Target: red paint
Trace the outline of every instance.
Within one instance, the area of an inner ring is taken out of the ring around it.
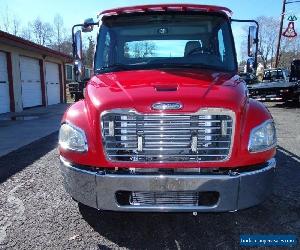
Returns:
[[[15,112],[15,107],[14,90],[14,85],[12,71],[12,64],[11,53],[7,52],[6,51],[7,65],[7,69],[9,85],[9,89],[10,103],[10,110],[11,112]]]
[[[59,73],[60,90],[60,102],[63,103],[64,101],[64,91],[65,87],[64,89],[64,84],[62,76],[62,68],[60,64],[57,64]]]
[[[210,12],[214,12],[225,13],[229,18],[232,14],[232,12],[229,8],[224,7],[209,5],[187,4],[161,4],[157,5],[148,5],[134,6],[119,8],[107,10],[101,12],[100,15],[110,16],[111,15],[117,15],[131,13],[157,12],[170,11],[168,12],[175,11],[195,11]]]
[[[66,66],[67,65],[63,64],[63,101],[61,101],[65,103],[67,102],[66,91]]]
[[[230,168],[253,165],[263,163],[275,155],[275,148],[261,153],[249,153],[247,148],[251,129],[272,117],[267,109],[261,104],[255,101],[248,99],[246,95],[246,87],[244,83],[237,75],[208,70],[195,70],[191,69],[179,70],[164,69],[166,70],[142,70],[108,73],[92,77],[86,89],[86,95],[85,100],[76,103],[70,107],[63,117],[63,121],[67,121],[81,128],[86,132],[89,148],[88,153],[77,153],[60,150],[61,155],[72,162],[83,165],[99,167],[162,167],[167,168],[200,167],[221,167]],[[126,163],[113,163],[106,160],[102,146],[100,128],[100,113],[106,110],[118,108],[133,108],[142,113],[155,113],[160,112],[151,110],[151,105],[159,101],[180,101],[184,106],[182,110],[178,111],[170,111],[165,113],[188,113],[195,112],[204,107],[215,107],[231,109],[236,113],[236,123],[232,154],[228,161],[215,163],[210,162],[188,163],[138,163],[134,162]],[[163,87],[174,86],[175,84],[178,91],[165,92],[156,90],[157,86]]]
[[[46,89],[45,80],[45,76],[44,71],[45,73],[44,67],[44,63],[42,59],[39,60],[40,72],[41,83],[42,99],[42,105],[45,106],[46,106]]]

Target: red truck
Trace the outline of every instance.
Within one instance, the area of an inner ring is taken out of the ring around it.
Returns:
[[[276,133],[274,124],[271,114],[263,104],[249,98],[245,82],[237,74],[238,69],[234,42],[230,22],[252,20],[233,20],[229,9],[222,7],[202,5],[169,4],[138,6],[108,10],[101,13],[101,26],[99,30],[94,62],[94,75],[89,81],[85,90],[85,98],[71,105],[63,117],[59,134],[59,147],[61,167],[66,190],[77,202],[101,210],[151,212],[155,211],[168,212],[205,212],[234,211],[257,205],[270,196],[275,169]],[[84,23],[73,26],[74,51],[76,72],[79,76],[82,71],[81,32],[89,32],[100,23],[87,19]],[[248,52],[254,62],[256,57],[258,25],[249,26]]]

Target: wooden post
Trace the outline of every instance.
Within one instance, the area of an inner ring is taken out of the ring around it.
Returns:
[[[283,0],[283,2],[281,18],[279,33],[278,41],[277,46],[276,57],[275,68],[277,68],[279,63],[280,55],[280,48],[282,32],[283,27],[283,23],[285,15],[285,12],[286,0]]]

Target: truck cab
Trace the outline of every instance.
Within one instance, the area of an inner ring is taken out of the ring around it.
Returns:
[[[66,190],[76,201],[100,210],[151,212],[206,212],[233,211],[257,205],[270,195],[275,168],[276,132],[272,116],[263,104],[249,98],[246,84],[237,74],[237,59],[231,27],[232,13],[228,8],[215,6],[201,5],[169,4],[171,5],[157,5],[135,6],[104,11],[99,15],[101,23],[98,36],[94,65],[94,75],[87,84],[85,91],[85,98],[73,104],[65,113],[62,119],[59,135],[59,148],[62,173]],[[88,20],[82,24],[75,25],[73,29],[74,54],[78,75],[81,70],[81,32],[74,30],[79,27],[84,31],[90,31],[100,23]],[[255,57],[257,46],[257,27],[249,26],[249,56]]]
[[[282,82],[286,83],[289,82],[289,75],[287,70],[280,68],[276,68],[272,69],[268,69],[264,70],[263,82]]]

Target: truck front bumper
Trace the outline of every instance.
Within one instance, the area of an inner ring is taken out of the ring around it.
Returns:
[[[218,175],[214,174],[210,175],[194,174],[169,175],[149,174],[108,174],[103,171],[91,171],[81,167],[73,165],[61,157],[61,171],[64,178],[65,187],[68,193],[76,200],[88,206],[101,210],[124,211],[151,212],[210,212],[233,211],[250,207],[260,203],[270,196],[272,190],[272,186],[276,163],[274,159],[269,160],[263,167],[253,171],[231,174]],[[133,192],[131,191],[148,192],[182,192],[186,191],[199,192],[217,192],[219,195],[216,203],[208,206],[198,205],[193,206],[177,204],[157,205],[120,205],[117,200],[116,195],[118,191]]]

